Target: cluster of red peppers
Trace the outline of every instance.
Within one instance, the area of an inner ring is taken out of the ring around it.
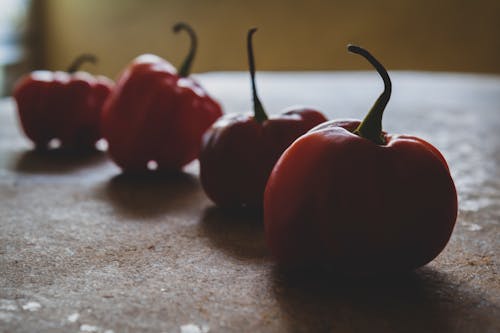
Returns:
[[[126,172],[176,171],[199,157],[201,183],[208,197],[220,207],[263,210],[265,234],[271,253],[279,263],[286,265],[312,265],[328,266],[342,273],[359,275],[406,271],[422,266],[432,260],[443,250],[451,235],[457,215],[457,193],[445,159],[435,147],[419,138],[406,135],[392,135],[382,131],[382,116],[391,94],[391,81],[385,68],[366,50],[349,44],[348,50],[366,58],[382,77],[385,89],[363,121],[351,120],[328,121],[322,113],[310,108],[290,108],[277,115],[268,116],[257,94],[252,39],[256,29],[248,30],[247,48],[253,100],[253,113],[222,115],[221,106],[189,75],[197,46],[196,34],[187,24],[181,23],[174,26],[174,32],[186,31],[192,43],[188,55],[178,71],[168,62],[158,56],[147,54],[138,57],[121,73],[115,85],[110,79],[77,71],[83,62],[96,60],[88,55],[79,56],[67,72],[35,71],[20,80],[13,92],[23,130],[39,149],[47,149],[51,140],[58,139],[63,148],[80,150],[93,148],[100,138],[107,139],[109,156]]]

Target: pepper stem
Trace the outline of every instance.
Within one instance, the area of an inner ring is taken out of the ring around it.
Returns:
[[[189,76],[193,61],[196,53],[197,47],[197,37],[193,29],[187,24],[183,22],[179,22],[172,27],[175,34],[183,30],[187,32],[190,38],[191,43],[189,52],[181,66],[178,72],[179,76],[184,77]]]
[[[97,63],[97,58],[95,55],[89,54],[81,54],[74,60],[68,68],[67,71],[69,73],[75,73],[80,68],[83,63],[88,62],[95,64]]]
[[[384,90],[378,98],[368,113],[360,124],[354,131],[353,133],[370,140],[379,145],[386,145],[386,140],[382,133],[382,119],[383,113],[391,95],[392,87],[391,81],[387,71],[381,63],[377,60],[366,50],[358,46],[349,44],[348,47],[348,51],[362,56],[368,60],[377,71],[383,80],[384,84]]]
[[[251,77],[251,81],[253,97],[254,111],[254,119],[259,123],[266,121],[268,117],[261,103],[257,94],[255,79],[255,64],[253,51],[252,38],[253,34],[257,31],[257,28],[253,28],[248,31],[247,36],[247,48],[249,68]]]

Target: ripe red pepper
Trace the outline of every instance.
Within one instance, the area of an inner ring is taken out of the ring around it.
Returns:
[[[137,57],[122,73],[113,92],[105,105],[101,120],[104,137],[108,141],[110,157],[125,171],[142,172],[152,168],[152,161],[156,170],[169,172],[179,170],[186,164],[197,158],[199,154],[201,138],[206,129],[222,114],[221,108],[194,79],[188,76],[197,46],[197,38],[192,28],[182,22],[174,26],[174,32],[185,31],[189,34],[191,41],[190,51],[178,73],[170,63],[163,59],[154,55],[147,54]]]
[[[76,149],[95,149],[95,143],[102,137],[99,128],[100,115],[104,102],[112,90],[114,83],[108,78],[101,76],[93,76],[88,73],[77,71],[81,64],[88,61],[95,62],[96,58],[90,55],[82,55],[76,59],[66,72],[35,71],[21,78],[14,88],[13,95],[17,103],[21,125],[25,133],[35,144],[38,149],[47,149],[50,141],[57,138],[63,148]]]
[[[339,272],[358,275],[405,271],[413,269],[428,263],[442,251],[450,238],[457,216],[457,193],[445,159],[437,149],[422,139],[406,135],[391,135],[382,131],[382,115],[391,93],[391,81],[385,69],[367,50],[351,45],[347,50],[364,56],[375,67],[384,80],[385,89],[371,110],[362,122],[351,120],[329,122],[318,126],[292,144],[281,157],[272,172],[265,191],[264,216],[266,238],[272,253],[278,262],[291,265],[314,264],[327,265]]]
[[[315,110],[307,108],[291,108],[276,116],[268,117],[257,95],[255,83],[255,69],[252,45],[252,36],[257,29],[250,29],[247,36],[247,46],[253,96],[254,114],[227,115],[219,119],[204,135],[200,157],[200,176],[202,185],[209,198],[219,206],[234,208],[246,207],[252,209],[262,209],[264,189],[269,175],[275,163],[286,148],[298,137],[313,127],[327,120],[324,115]]]

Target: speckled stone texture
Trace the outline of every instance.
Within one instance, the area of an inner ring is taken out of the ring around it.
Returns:
[[[421,136],[439,148],[448,160],[459,194],[459,217],[451,240],[443,253],[427,266],[407,275],[365,280],[344,279],[320,272],[284,272],[274,265],[266,249],[260,217],[220,211],[203,194],[197,176],[197,163],[190,164],[183,174],[172,177],[132,177],[123,175],[103,153],[84,156],[73,156],[56,152],[48,154],[35,153],[19,129],[12,100],[0,102],[0,332],[373,332],[500,332],[499,230],[500,214],[500,77],[433,73],[393,72],[393,97],[385,113],[384,126],[387,131]],[[362,118],[383,88],[375,72],[342,72],[338,73],[258,73],[260,97],[270,114],[293,104],[305,104],[317,107],[332,118]],[[203,85],[222,102],[226,113],[245,111],[251,107],[249,79],[247,73],[213,73],[198,76]]]

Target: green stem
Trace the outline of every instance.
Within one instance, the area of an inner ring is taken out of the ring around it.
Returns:
[[[373,57],[368,51],[358,46],[352,45],[348,45],[348,51],[362,56],[368,60],[377,71],[383,80],[384,84],[384,90],[363,120],[353,133],[370,140],[379,145],[385,145],[386,141],[384,136],[382,133],[382,119],[383,113],[391,95],[392,87],[391,81],[387,71],[380,62]]]
[[[82,54],[76,58],[71,64],[68,68],[67,71],[69,73],[75,73],[80,68],[83,63],[88,62],[95,64],[97,63],[97,58],[95,55],[89,54]]]
[[[252,91],[253,95],[254,113],[254,119],[259,123],[266,121],[268,117],[261,103],[257,94],[255,79],[255,66],[253,50],[252,39],[253,34],[257,31],[257,28],[253,28],[248,31],[247,36],[247,47],[249,67],[251,77]]]
[[[197,37],[193,29],[187,24],[183,22],[179,22],[172,27],[175,34],[181,31],[186,31],[190,38],[191,43],[189,52],[180,68],[178,72],[179,76],[184,77],[189,76],[193,61],[196,53],[197,47]]]

